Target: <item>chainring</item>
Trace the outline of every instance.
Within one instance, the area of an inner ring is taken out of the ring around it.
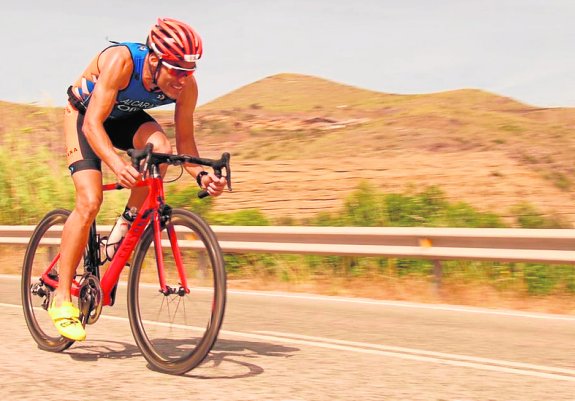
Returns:
[[[79,284],[79,290],[78,305],[80,312],[80,319],[84,325],[87,324],[94,324],[100,317],[102,310],[102,291],[99,279],[94,275],[88,273],[83,276]]]

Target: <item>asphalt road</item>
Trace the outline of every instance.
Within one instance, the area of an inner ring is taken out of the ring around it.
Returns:
[[[151,371],[137,348],[130,332],[125,303],[125,287],[120,287],[116,306],[104,310],[101,320],[88,328],[88,339],[59,354],[40,351],[28,333],[20,305],[18,276],[0,276],[0,337],[2,348],[0,355],[0,397],[4,400],[40,399],[65,400],[79,399],[88,400],[128,399],[133,400],[191,399],[214,400],[426,400],[440,401],[499,400],[575,400],[575,317],[472,308],[263,292],[230,291],[225,322],[217,344],[205,364],[182,376],[171,376]]]

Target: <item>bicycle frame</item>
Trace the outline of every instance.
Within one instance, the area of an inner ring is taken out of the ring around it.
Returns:
[[[161,239],[161,220],[163,216],[161,211],[165,205],[163,180],[157,172],[137,183],[136,187],[149,187],[149,193],[130,228],[123,239],[112,260],[109,267],[100,281],[103,296],[102,305],[111,305],[113,301],[112,294],[122,272],[151,220],[154,234],[154,247],[158,270],[158,276],[161,292],[167,295],[170,291],[166,284]],[[178,271],[181,287],[186,293],[190,292],[187,281],[176,234],[173,226],[169,225],[167,229],[168,236]],[[49,273],[60,258],[59,252],[42,275],[42,280],[49,286],[57,289],[58,283],[57,279],[50,277]],[[77,298],[80,294],[80,283],[74,279],[70,293]],[[103,191],[122,189],[116,184],[107,184],[103,186]]]

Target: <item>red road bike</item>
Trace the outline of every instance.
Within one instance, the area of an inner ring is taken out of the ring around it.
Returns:
[[[126,235],[120,244],[104,275],[100,277],[100,268],[106,261],[101,250],[102,240],[94,222],[90,231],[89,240],[76,274],[72,288],[72,296],[78,303],[82,324],[93,324],[99,319],[103,306],[112,306],[116,299],[116,292],[122,271],[128,266],[127,295],[128,316],[133,335],[140,350],[153,369],[170,374],[182,374],[199,365],[209,353],[217,338],[224,316],[226,296],[226,281],[223,255],[214,232],[200,216],[183,209],[173,209],[165,203],[164,187],[159,166],[163,164],[178,165],[189,163],[212,167],[216,175],[221,176],[224,170],[231,191],[230,155],[226,152],[217,160],[181,155],[154,153],[150,144],[143,151],[128,150],[134,166],[142,172],[143,178],[136,186],[149,188],[148,196]],[[37,226],[27,247],[22,272],[22,302],[26,321],[31,334],[41,349],[60,352],[70,347],[75,341],[59,336],[46,311],[58,284],[58,270],[60,255],[57,248],[61,234],[61,229],[70,214],[67,210],[57,209],[48,213]],[[103,185],[104,192],[121,188],[118,184]],[[207,192],[201,190],[199,197],[207,196]],[[134,257],[130,264],[130,258],[135,248]]]

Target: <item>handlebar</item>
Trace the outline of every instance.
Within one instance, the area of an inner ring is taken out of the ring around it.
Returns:
[[[232,191],[231,183],[230,156],[228,152],[223,153],[220,159],[214,159],[202,158],[183,154],[177,155],[162,153],[157,153],[153,152],[153,144],[148,143],[145,148],[140,150],[130,149],[127,152],[131,159],[132,166],[141,173],[151,170],[151,166],[158,166],[159,164],[180,165],[186,163],[190,163],[204,166],[211,167],[218,178],[222,177],[222,170],[225,169],[225,175],[229,191]],[[201,190],[198,194],[199,199],[209,196],[207,190]]]

